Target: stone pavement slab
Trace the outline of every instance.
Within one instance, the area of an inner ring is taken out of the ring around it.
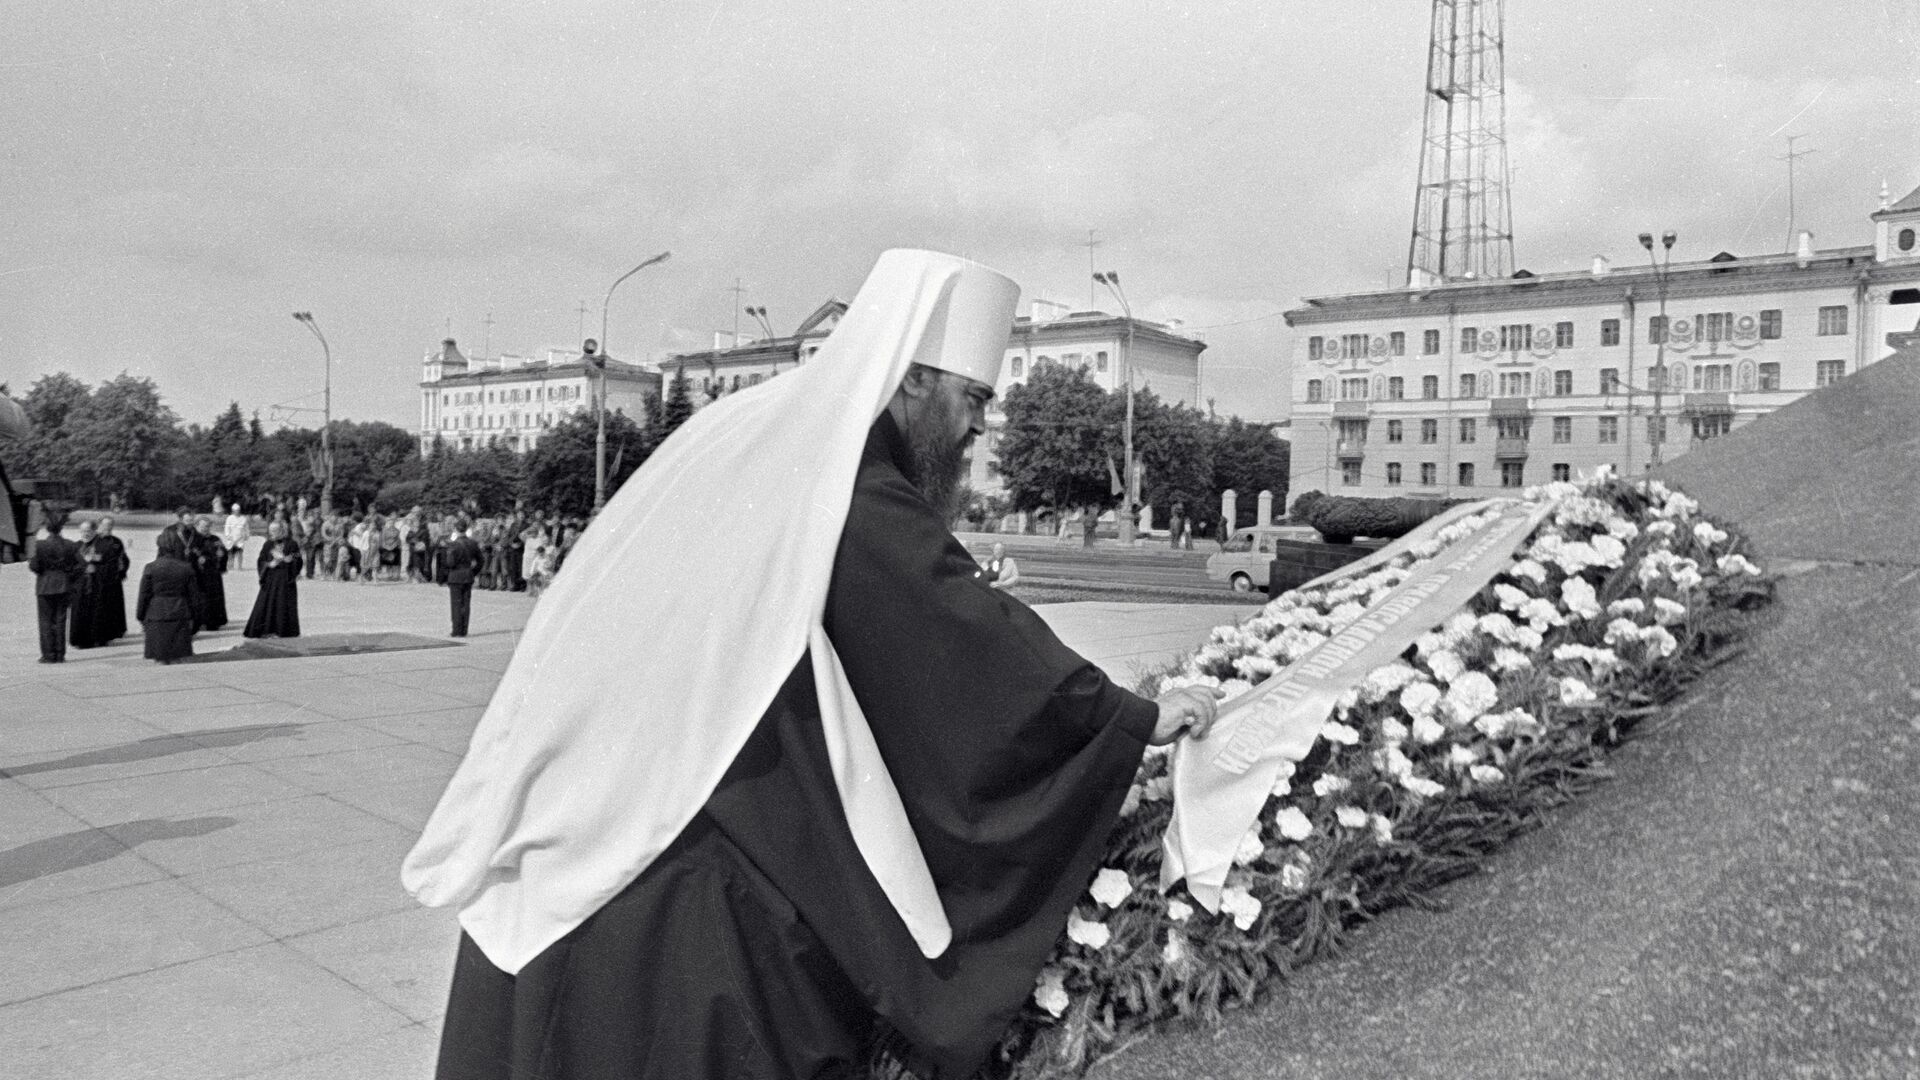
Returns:
[[[450,648],[158,667],[141,660],[139,639],[70,655],[68,665],[35,665],[32,620],[0,620],[0,912],[0,951],[10,958],[0,996],[0,1076],[27,1078],[422,1077],[429,1075],[458,931],[451,912],[419,908],[398,884],[398,866],[437,800],[510,657],[531,604],[523,595],[476,594],[476,635]],[[1065,639],[1124,682],[1197,642],[1236,608],[1095,604],[1043,609]],[[303,627],[316,632],[444,634],[444,591],[429,586],[302,583]],[[0,604],[31,612],[30,577],[0,569]],[[242,615],[251,601],[250,572],[228,575],[229,610]],[[243,640],[231,629],[200,640],[199,649],[227,648]]]

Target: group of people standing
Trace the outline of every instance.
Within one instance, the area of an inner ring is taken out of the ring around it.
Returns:
[[[284,521],[295,544],[301,549],[305,577],[332,581],[446,583],[445,553],[457,527],[453,514],[435,518],[416,506],[405,514],[384,515],[376,511],[325,515],[301,502],[290,514],[277,510],[275,519]],[[579,519],[516,514],[469,518],[466,534],[479,549],[472,584],[479,589],[538,593],[550,582],[585,526]]]
[[[42,664],[64,662],[67,646],[90,648],[108,644],[127,634],[124,584],[131,567],[124,544],[113,534],[113,518],[104,517],[81,524],[77,541],[63,537],[64,522],[56,518],[48,522],[48,537],[36,542],[28,566],[35,574]]]

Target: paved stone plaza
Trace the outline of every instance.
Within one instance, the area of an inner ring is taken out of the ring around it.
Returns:
[[[31,576],[21,567],[1,568],[0,676],[0,953],[8,957],[0,1000],[0,1074],[19,1079],[429,1077],[457,932],[450,912],[419,908],[398,884],[398,864],[429,814],[512,651],[533,601],[521,595],[476,591],[471,638],[456,646],[358,655],[159,666],[141,659],[138,636],[102,650],[70,651],[67,665],[36,665]],[[1125,682],[1198,640],[1239,609],[1084,603],[1042,609],[1066,639]],[[392,630],[448,642],[445,591],[430,586],[302,583],[302,621],[308,635]],[[226,576],[232,628],[197,640],[201,653],[234,646],[254,593],[252,567]],[[130,535],[138,564],[151,556],[151,536]]]

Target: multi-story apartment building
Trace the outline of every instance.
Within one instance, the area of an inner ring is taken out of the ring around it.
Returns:
[[[586,366],[580,353],[549,349],[545,360],[511,355],[473,359],[462,354],[453,339],[446,339],[423,359],[419,436],[422,454],[428,453],[436,437],[449,447],[471,449],[492,444],[520,452],[534,448],[543,433],[571,413],[592,409],[599,372]],[[647,397],[661,392],[660,371],[615,359],[606,360],[607,410],[642,417]]]
[[[1163,401],[1198,405],[1200,398],[1199,354],[1207,347],[1202,341],[1178,334],[1178,325],[1153,323],[1097,311],[1071,311],[1063,304],[1032,300],[1029,314],[1014,320],[998,386],[996,404],[1011,387],[1026,381],[1038,365],[1056,363],[1083,368],[1104,390],[1124,387],[1126,350],[1132,349],[1135,388],[1151,388]],[[683,371],[698,402],[751,387],[812,358],[847,306],[840,300],[828,300],[790,335],[669,357],[660,364],[666,380]],[[972,456],[968,483],[980,492],[1001,490],[995,454],[1004,418],[997,404],[988,412],[988,432]]]
[[[1590,272],[1544,274],[1308,299],[1285,317],[1296,330],[1292,361],[1292,490],[1367,495],[1465,496],[1578,475],[1603,464],[1634,474],[1883,358],[1886,332],[1907,328],[1920,316],[1920,189],[1873,214],[1874,244],[1817,251],[1803,232],[1796,253],[1740,257],[1724,252],[1702,261],[1673,262],[1663,277],[1644,261],[1620,268],[1597,256]]]

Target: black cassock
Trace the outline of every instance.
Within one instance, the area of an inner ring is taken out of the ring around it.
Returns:
[[[269,636],[288,638],[300,636],[297,585],[302,564],[300,549],[291,539],[268,540],[256,559],[259,588],[250,616],[243,630],[243,636],[250,638]],[[276,556],[283,561],[273,565]]]
[[[93,540],[80,544],[80,551],[86,567],[75,592],[70,627],[70,642],[76,648],[88,648],[107,644],[125,635],[127,630],[124,583],[131,566],[124,545],[116,536],[96,536]]]
[[[869,1038],[889,1030],[923,1076],[965,1077],[983,1063],[1033,989],[1034,979],[1096,867],[1158,714],[1155,704],[1122,690],[1066,646],[1024,604],[988,586],[977,565],[902,473],[905,445],[885,414],[869,436],[833,572],[825,624],[901,796],[953,928],[953,945],[936,961],[924,958],[855,847],[830,770],[809,658],[800,661],[709,801],[665,854],[596,914],[510,977],[462,935],[437,1072],[442,1080],[812,1077],[856,1074]],[[645,776],[634,776],[634,797],[646,798]]]
[[[195,569],[199,600],[198,629],[213,631],[221,630],[228,621],[223,577],[226,563],[226,547],[219,535],[196,533],[190,535],[190,560]]]

